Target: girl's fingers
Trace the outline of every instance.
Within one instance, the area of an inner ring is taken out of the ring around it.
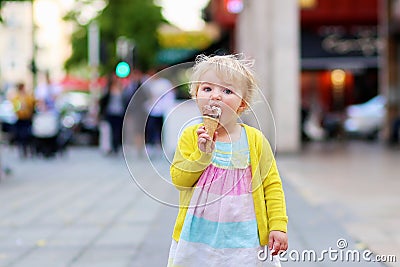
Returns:
[[[204,126],[202,126],[197,129],[198,141],[198,145],[201,151],[209,153],[212,152],[214,146],[213,145],[213,141],[214,143],[217,137],[217,133],[215,132],[213,137],[211,138],[209,134],[207,132]],[[211,142],[211,151],[207,151],[210,150],[210,146],[207,145],[208,142]]]
[[[200,133],[198,136],[199,139],[202,138],[209,140],[211,140],[210,136],[205,132],[204,133]]]
[[[205,138],[199,138],[198,141],[200,144],[206,143],[207,141],[207,139]]]
[[[206,132],[205,128],[206,127],[202,126],[198,128],[197,131],[198,135],[200,133]]]

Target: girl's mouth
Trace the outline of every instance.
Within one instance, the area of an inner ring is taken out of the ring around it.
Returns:
[[[221,106],[219,102],[215,101],[210,101],[208,105],[212,107],[216,107],[221,108]]]

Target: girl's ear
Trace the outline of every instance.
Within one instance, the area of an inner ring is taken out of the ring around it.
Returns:
[[[247,102],[243,99],[242,99],[241,103],[238,109],[238,114],[240,114],[248,108],[248,106]]]

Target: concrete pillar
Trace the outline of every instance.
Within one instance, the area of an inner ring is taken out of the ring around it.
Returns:
[[[276,148],[278,152],[297,152],[300,147],[300,104],[299,97],[300,93],[299,82],[299,13],[297,0],[246,0],[244,4],[244,8],[238,17],[236,38],[237,52],[243,52],[246,56],[254,59],[256,72],[262,94],[267,99],[273,115],[266,114],[269,109],[263,101],[256,105],[254,110],[261,129],[270,141],[272,146]],[[257,124],[253,115],[249,116],[250,124]]]
[[[398,37],[400,34],[400,29],[396,25],[400,19],[400,14],[399,10],[400,4],[400,0],[385,0],[380,2],[380,33],[383,43],[381,62],[380,81],[381,94],[385,95],[387,100],[386,107],[386,116],[383,134],[384,141],[389,141],[393,126],[394,120],[400,116],[400,78],[399,74],[400,68],[400,46],[398,41]]]

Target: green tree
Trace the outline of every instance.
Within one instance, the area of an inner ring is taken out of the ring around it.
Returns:
[[[135,61],[143,70],[153,66],[155,62],[155,56],[159,48],[157,37],[157,29],[161,23],[166,22],[161,13],[161,7],[155,5],[153,0],[109,0],[105,7],[95,19],[99,25],[101,45],[101,72],[109,72],[113,70],[118,59],[116,53],[116,41],[119,37],[123,36],[133,41],[135,46],[135,53],[136,57]],[[72,36],[72,54],[65,64],[66,69],[69,70],[77,66],[87,64],[88,53],[87,50],[87,24],[82,24],[76,23],[77,27]],[[78,23],[81,10],[73,10],[64,18]],[[90,5],[95,0],[79,0],[83,4]]]

